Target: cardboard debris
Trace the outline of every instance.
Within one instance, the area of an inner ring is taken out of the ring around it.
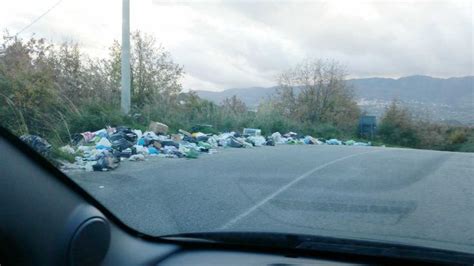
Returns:
[[[166,134],[168,131],[168,126],[165,124],[158,122],[150,122],[149,129],[149,131],[151,131],[155,133],[156,134]]]

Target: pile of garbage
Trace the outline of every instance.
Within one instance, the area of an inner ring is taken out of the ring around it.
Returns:
[[[276,132],[266,137],[262,136],[260,129],[246,128],[241,132],[228,132],[217,134],[199,132],[196,128],[205,128],[211,126],[201,127],[193,127],[192,133],[181,129],[175,134],[169,134],[169,129],[167,125],[159,122],[151,122],[147,131],[143,132],[138,129],[133,129],[126,127],[107,127],[94,132],[89,131],[74,135],[70,145],[63,146],[59,150],[75,157],[75,163],[62,162],[63,170],[82,169],[89,171],[105,171],[112,170],[118,167],[121,161],[125,160],[134,161],[142,161],[149,157],[182,158],[196,159],[202,154],[211,154],[216,153],[218,148],[247,148],[265,146],[272,146],[284,144],[326,145],[339,145],[370,146],[372,143],[357,142],[353,140],[343,141],[336,139],[323,140],[306,135],[302,136],[294,132],[290,132],[283,134]],[[52,147],[45,141],[37,136],[28,135],[21,138],[43,154]]]

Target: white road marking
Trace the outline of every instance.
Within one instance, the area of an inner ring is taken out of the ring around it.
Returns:
[[[274,198],[298,182],[311,175],[317,171],[336,163],[353,157],[365,154],[383,151],[381,150],[372,150],[372,151],[354,154],[339,158],[314,168],[307,172],[299,176],[273,193],[266,197],[262,200],[253,206],[237,216],[219,228],[219,230],[224,230],[232,226],[236,223],[250,214],[266,203]]]

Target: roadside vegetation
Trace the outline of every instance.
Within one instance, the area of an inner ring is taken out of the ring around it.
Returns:
[[[256,111],[249,111],[246,105],[236,97],[231,97],[218,104],[199,98],[194,92],[184,92],[179,81],[184,74],[183,67],[173,62],[170,54],[150,36],[136,31],[132,36],[131,66],[132,72],[132,112],[127,116],[120,114],[120,47],[118,41],[112,44],[105,58],[91,58],[81,51],[79,45],[74,43],[52,44],[42,39],[33,38],[26,40],[10,37],[7,32],[0,44],[0,124],[18,135],[35,134],[44,137],[56,147],[70,142],[74,133],[100,129],[107,125],[124,125],[145,130],[150,121],[159,121],[168,125],[171,130],[188,129],[197,124],[211,124],[216,131],[241,131],[243,127],[261,128],[264,134],[292,131],[321,138],[361,139],[357,136],[358,120],[361,114],[351,90],[345,82],[346,73],[343,66],[334,61],[308,60],[282,73],[277,80],[280,89],[276,95],[260,104]],[[415,148],[474,152],[474,128],[441,125],[426,121],[415,120],[409,112],[394,101],[380,120],[378,131],[373,143]],[[299,94],[294,93],[296,87],[301,88]]]

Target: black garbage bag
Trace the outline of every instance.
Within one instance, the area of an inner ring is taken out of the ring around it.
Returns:
[[[164,141],[159,141],[162,147],[169,146],[173,146],[177,148],[179,148],[179,144],[177,142],[170,140],[162,140]]]
[[[272,137],[267,137],[265,145],[270,146],[275,146],[275,143]]]
[[[155,143],[153,142],[158,142],[158,140],[148,137],[144,137],[143,140],[144,140],[143,142],[143,146],[147,146],[152,145]]]
[[[93,166],[93,170],[96,171],[102,171],[111,170],[117,168],[119,165],[120,159],[113,155],[109,153],[102,153],[98,158],[97,163]]]
[[[113,150],[113,153],[114,157],[118,157],[119,158],[121,157],[128,158],[135,154],[136,154],[136,149],[137,148],[133,147],[130,149],[126,149],[121,151],[115,150]]]
[[[243,147],[243,143],[239,141],[239,140],[234,137],[230,137],[228,141],[229,141],[228,146],[236,148],[241,148]]]
[[[50,155],[51,148],[52,146],[44,139],[36,135],[23,135],[19,138],[26,143],[32,148],[43,156],[48,158]]]
[[[198,141],[196,140],[197,139],[189,136],[188,136],[185,135],[182,140],[185,141],[192,143],[196,143],[197,145]]]
[[[112,146],[112,148],[117,150],[122,151],[128,148],[132,147],[134,142],[127,140],[126,136],[121,132],[116,132],[109,137],[109,141],[111,142]]]
[[[131,129],[126,127],[120,126],[116,128],[116,132],[113,134],[120,134],[128,141],[134,143],[137,141],[138,137]]]
[[[179,158],[184,158],[185,156],[185,154],[180,151],[173,151],[173,154],[177,156]]]

